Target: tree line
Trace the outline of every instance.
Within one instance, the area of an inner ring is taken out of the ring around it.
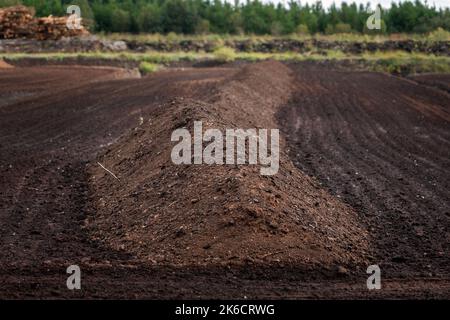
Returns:
[[[354,3],[343,3],[339,6],[333,5],[326,9],[320,1],[311,5],[292,0],[285,5],[253,0],[226,2],[219,0],[0,0],[0,6],[19,4],[35,7],[37,16],[65,15],[67,6],[73,4],[80,6],[83,18],[91,30],[107,32],[154,33],[164,33],[203,34],[207,33],[228,34],[268,34],[277,35],[297,33],[304,34],[323,33],[374,32],[366,29],[366,21],[370,14],[369,5],[358,5]],[[414,33],[424,33],[440,28],[450,31],[450,8],[439,9],[416,0],[412,2],[392,3],[390,7],[382,9],[382,32],[393,33],[399,32]]]

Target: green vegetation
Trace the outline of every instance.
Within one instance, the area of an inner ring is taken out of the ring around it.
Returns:
[[[408,74],[432,72],[435,73],[450,73],[450,57],[430,55],[415,53],[408,53],[401,51],[395,51],[391,52],[364,53],[360,58],[369,64],[371,70],[399,74]]]
[[[316,34],[312,35],[299,32],[292,34],[278,36],[266,35],[221,35],[215,34],[195,35],[185,35],[172,33],[165,35],[159,33],[151,34],[150,33],[144,34],[116,33],[106,34],[103,33],[97,34],[102,38],[110,40],[116,40],[135,41],[141,43],[177,43],[185,41],[212,42],[216,44],[218,49],[223,46],[225,41],[248,41],[256,43],[261,42],[268,42],[276,39],[297,40],[301,41],[316,40],[332,42],[336,41],[345,42],[355,42],[359,43],[366,42],[378,42],[406,40],[425,41],[450,41],[450,32],[438,27],[435,31],[429,33],[423,34],[374,34],[346,33],[332,34]]]
[[[223,62],[231,62],[235,60],[236,58],[236,53],[234,50],[234,49],[227,47],[223,47],[216,49],[213,54],[214,54],[214,58],[218,61]]]
[[[240,34],[275,35],[328,33],[326,34],[355,32],[372,34],[374,32],[365,29],[365,23],[370,14],[368,10],[369,6],[352,3],[343,3],[339,7],[334,4],[325,9],[320,1],[312,5],[305,4],[292,0],[286,6],[255,0],[228,2],[217,0],[0,0],[0,7],[19,3],[35,7],[37,16],[64,15],[68,5],[73,4],[80,6],[83,17],[92,30],[99,32],[153,33],[202,34],[214,33],[219,34]],[[405,1],[399,4],[392,3],[390,8],[382,8],[382,30],[377,33],[396,33],[400,32],[413,33],[425,33],[441,28],[450,32],[450,8],[438,9],[418,0],[413,1]]]
[[[139,71],[143,74],[147,74],[155,72],[161,69],[161,66],[157,64],[144,61],[142,61],[139,66]]]
[[[428,35],[428,39],[432,41],[450,41],[450,32],[445,30],[441,28],[439,28],[432,32]]]
[[[276,53],[236,52],[229,48],[219,48],[214,54],[190,52],[176,52],[164,53],[158,52],[136,53],[102,53],[98,52],[86,53],[40,53],[36,54],[18,53],[1,54],[0,58],[4,58],[11,61],[23,59],[43,59],[49,61],[62,61],[66,59],[103,60],[131,61],[136,63],[142,73],[149,73],[157,71],[164,65],[168,65],[173,62],[186,61],[209,60],[232,61],[235,59],[252,62],[270,59],[282,61],[343,61],[352,62],[353,66],[360,69],[399,74],[405,74],[429,72],[450,73],[450,57],[446,56],[438,56],[400,51],[365,53],[358,55],[347,54],[339,50],[312,51],[300,54],[295,52]]]

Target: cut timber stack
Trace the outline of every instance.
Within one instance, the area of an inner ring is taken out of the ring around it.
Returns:
[[[32,28],[30,28],[30,25],[33,25],[33,18],[34,14],[33,10],[24,6],[16,6],[0,9],[0,38],[5,39],[29,37],[33,32]]]
[[[23,6],[15,6],[7,8],[0,9],[0,39],[27,38],[41,40],[57,40],[63,37],[70,37],[88,34],[88,31],[83,27],[76,29],[69,29],[67,26],[68,17],[56,17],[34,18],[34,10]]]
[[[35,32],[35,38],[39,40],[57,40],[63,37],[70,37],[83,35],[88,34],[87,30],[83,26],[79,29],[71,29],[67,28],[68,17],[55,17],[49,16],[49,17],[37,19],[37,22]]]

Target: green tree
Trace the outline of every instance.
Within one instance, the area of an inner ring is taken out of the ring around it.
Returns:
[[[296,30],[295,30],[297,34],[301,35],[305,35],[309,34],[309,30],[307,25],[305,24],[299,24],[296,28]]]
[[[351,25],[346,23],[337,23],[334,27],[334,32],[337,33],[350,33],[352,32]]]
[[[348,32],[350,25],[350,31],[369,32],[365,26],[368,16],[369,5],[342,2],[340,7],[333,5],[326,9],[320,1],[313,4],[302,5],[301,1],[291,0],[288,6],[260,0],[231,1],[217,0],[0,0],[0,7],[22,4],[35,8],[36,16],[65,15],[67,6],[73,4],[80,6],[84,24],[95,26],[95,30],[107,32],[172,32],[189,34],[210,32],[224,34],[229,33],[274,34],[286,34],[295,32],[298,25],[306,25],[310,33],[323,32],[327,33]],[[393,2],[389,8],[384,8],[382,14],[383,25],[381,32],[411,32],[426,33],[439,28],[450,31],[450,8],[438,9],[418,0],[406,0],[399,3]]]
[[[141,9],[137,16],[138,31],[141,32],[157,33],[163,31],[161,24],[161,10],[156,4],[151,4],[146,6]]]
[[[208,20],[204,19],[200,19],[197,24],[195,28],[195,33],[198,34],[205,34],[209,33],[210,29],[210,23]]]
[[[111,31],[116,32],[125,32],[129,31],[130,25],[130,16],[129,12],[119,8],[117,8],[112,11],[111,21],[112,23],[112,27]]]

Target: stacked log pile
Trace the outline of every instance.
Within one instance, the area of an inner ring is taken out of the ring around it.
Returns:
[[[0,10],[0,38],[6,39],[19,38],[29,38],[32,32],[30,25],[33,25],[33,20],[34,12],[30,9],[24,6],[17,6],[1,9]]]
[[[16,6],[0,9],[0,39],[13,39],[22,38],[42,40],[57,40],[63,37],[70,37],[88,34],[88,31],[82,26],[79,28],[73,28],[69,29],[67,26],[68,17],[52,17],[38,18],[34,17],[34,10],[24,6]]]
[[[51,17],[41,18],[37,19],[34,35],[37,40],[57,40],[63,37],[70,37],[83,35],[88,34],[87,30],[82,26],[78,29],[74,28],[70,29],[67,26],[68,17]]]

